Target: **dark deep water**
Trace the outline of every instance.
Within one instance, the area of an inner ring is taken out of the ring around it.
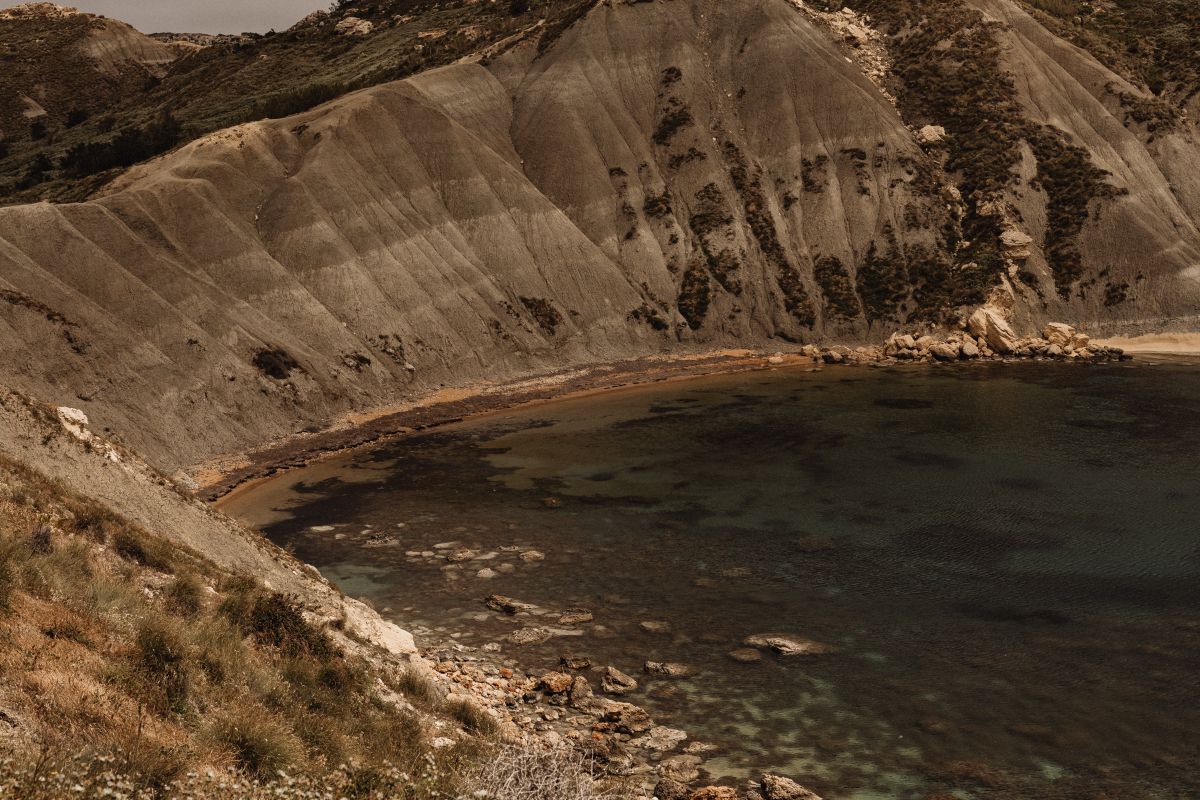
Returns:
[[[421,644],[503,642],[503,656],[532,671],[553,668],[562,652],[580,653],[638,676],[643,688],[626,699],[650,707],[658,721],[720,747],[705,765],[713,778],[772,770],[794,777],[829,798],[1200,798],[1200,367],[1170,358],[1100,366],[1035,364],[765,372],[704,379],[576,399],[455,425],[286,476],[231,501],[226,510],[245,516],[355,596],[364,596],[415,631]],[[502,641],[520,623],[485,610],[480,601],[495,592],[555,609],[588,608],[596,618],[581,634],[523,648]],[[789,632],[837,646],[831,655],[740,664],[727,656],[747,634]],[[683,661],[700,671],[685,681],[641,676],[645,660]],[[476,550],[482,559],[447,565],[450,542]],[[650,634],[638,627],[643,620],[670,622],[670,634]],[[515,550],[543,550],[545,561],[524,562]]]

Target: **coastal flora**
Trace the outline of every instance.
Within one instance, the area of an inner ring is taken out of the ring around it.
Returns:
[[[653,135],[653,140],[657,145],[665,147],[669,146],[674,138],[681,130],[694,124],[694,118],[689,108],[685,105],[680,104],[675,98],[671,98],[673,104],[663,114]]]
[[[4,456],[0,456],[0,659],[0,685],[7,686],[0,722],[6,734],[6,754],[0,762],[0,795],[26,798],[95,797],[403,797],[420,800],[459,795],[469,763],[498,731],[498,721],[482,708],[443,701],[436,687],[404,677],[388,661],[370,660],[334,627],[313,622],[300,599],[270,590],[250,577],[234,575]],[[438,749],[427,742],[426,725],[434,719],[456,740]],[[425,717],[396,699],[392,686],[404,689]]]
[[[832,317],[843,319],[851,319],[861,314],[861,305],[855,289],[854,283],[841,260],[834,256],[825,256],[817,259],[814,265],[814,278],[820,287],[825,299],[826,307]]]
[[[281,348],[264,348],[257,351],[252,358],[252,364],[264,375],[276,380],[285,380],[290,377],[293,372],[297,371],[304,372],[303,366],[289,353]]]
[[[708,275],[698,263],[692,262],[688,267],[684,274],[677,301],[678,308],[691,330],[697,330],[703,325],[711,300],[712,292],[711,281]]]
[[[1038,173],[1034,183],[1047,193],[1047,230],[1045,240],[1045,253],[1055,279],[1058,293],[1065,299],[1069,297],[1073,286],[1084,274],[1083,260],[1077,246],[1078,236],[1090,216],[1089,208],[1093,201],[1114,198],[1124,192],[1108,183],[1109,173],[1094,166],[1086,150],[1070,143],[1064,133],[1048,125],[1029,130],[1028,139],[1037,157]]]
[[[858,267],[857,274],[857,288],[868,322],[897,319],[908,295],[909,279],[903,256],[893,244],[889,244],[889,250],[881,253],[876,242],[872,242]]]
[[[742,201],[743,213],[764,256],[775,269],[777,283],[783,293],[785,308],[800,325],[811,327],[815,322],[815,312],[807,290],[798,272],[789,260],[778,237],[776,226],[761,185],[761,179],[757,169],[752,173],[741,151],[734,142],[726,142],[722,149],[731,178]]]
[[[551,336],[556,335],[557,329],[563,322],[563,317],[549,301],[543,298],[521,296],[520,300],[544,332]]]

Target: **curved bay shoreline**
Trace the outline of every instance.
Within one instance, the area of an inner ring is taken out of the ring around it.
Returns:
[[[585,746],[606,772],[639,780],[648,793],[659,778],[677,782],[663,787],[679,789],[681,779],[692,783],[702,777],[705,745],[682,737],[679,731],[657,726],[642,708],[600,696],[586,678],[563,663],[560,670],[543,675],[520,673],[515,660],[445,639],[424,649],[424,660],[456,689],[486,705],[520,732],[522,740],[544,747]],[[648,359],[551,376],[502,387],[490,387],[424,405],[365,417],[363,424],[325,432],[260,451],[243,466],[207,487],[219,506],[236,491],[239,495],[280,471],[390,439],[460,421],[566,398],[689,378],[766,369],[822,369],[826,364],[870,367],[944,363],[931,355],[918,359],[894,357],[881,348],[810,348],[790,353],[729,352],[688,359]],[[1049,359],[1041,353],[954,361],[961,366]],[[1102,352],[1080,362],[1115,360],[1123,354]],[[760,785],[742,790],[744,796],[763,796]]]

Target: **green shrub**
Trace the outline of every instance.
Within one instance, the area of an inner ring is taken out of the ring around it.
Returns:
[[[266,593],[240,582],[235,584],[221,607],[221,612],[242,629],[244,634],[252,637],[260,644],[275,647],[289,656],[308,654],[321,659],[333,656],[337,651],[324,633],[316,629],[305,620],[298,604],[294,598],[278,593]]]
[[[533,316],[538,325],[548,334],[552,336],[556,334],[558,326],[563,323],[563,317],[547,299],[521,296],[520,300]]]
[[[690,126],[694,123],[694,118],[688,107],[683,105],[666,111],[659,123],[653,136],[653,141],[660,146],[669,146],[674,137],[684,128]]]
[[[142,684],[151,695],[151,705],[165,711],[180,713],[185,710],[189,693],[190,677],[190,666],[186,643],[175,626],[165,619],[151,617],[143,622],[136,635],[134,656],[136,673]]]
[[[11,600],[16,588],[17,575],[13,565],[13,555],[7,543],[0,539],[0,613],[5,613],[11,610]]]
[[[113,548],[122,558],[164,573],[172,573],[174,569],[170,547],[158,539],[128,527],[122,527],[113,534]]]
[[[698,330],[703,324],[711,301],[712,291],[710,278],[703,268],[693,262],[685,271],[677,300],[678,309],[691,330]]]
[[[411,667],[401,671],[389,680],[390,687],[418,705],[425,707],[432,707],[442,700],[442,695],[431,679],[417,669]]]
[[[227,714],[214,722],[207,731],[208,737],[214,744],[230,751],[240,769],[249,774],[265,777],[285,768],[294,762],[300,754],[297,742],[289,730],[262,710],[244,709]]]
[[[188,618],[194,617],[203,609],[204,586],[195,575],[189,574],[177,577],[168,588],[165,596],[167,608],[171,613]]]
[[[465,729],[485,737],[495,737],[499,732],[499,724],[494,716],[471,700],[456,697],[447,700],[445,707],[446,713],[461,724]]]
[[[832,256],[818,258],[814,266],[814,276],[825,298],[827,310],[833,318],[852,319],[862,311],[854,284],[841,260]]]

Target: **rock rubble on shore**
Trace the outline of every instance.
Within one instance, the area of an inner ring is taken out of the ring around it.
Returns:
[[[962,330],[941,334],[895,332],[880,346],[864,346],[855,348],[839,345],[824,347],[805,345],[799,354],[818,364],[891,364],[907,362],[945,363],[962,361],[1043,359],[1100,362],[1130,359],[1122,349],[1092,343],[1089,336],[1063,323],[1048,323],[1040,337],[1019,337],[999,310],[986,306],[977,310],[966,322]],[[774,356],[767,363],[776,364],[783,363],[779,356]]]

